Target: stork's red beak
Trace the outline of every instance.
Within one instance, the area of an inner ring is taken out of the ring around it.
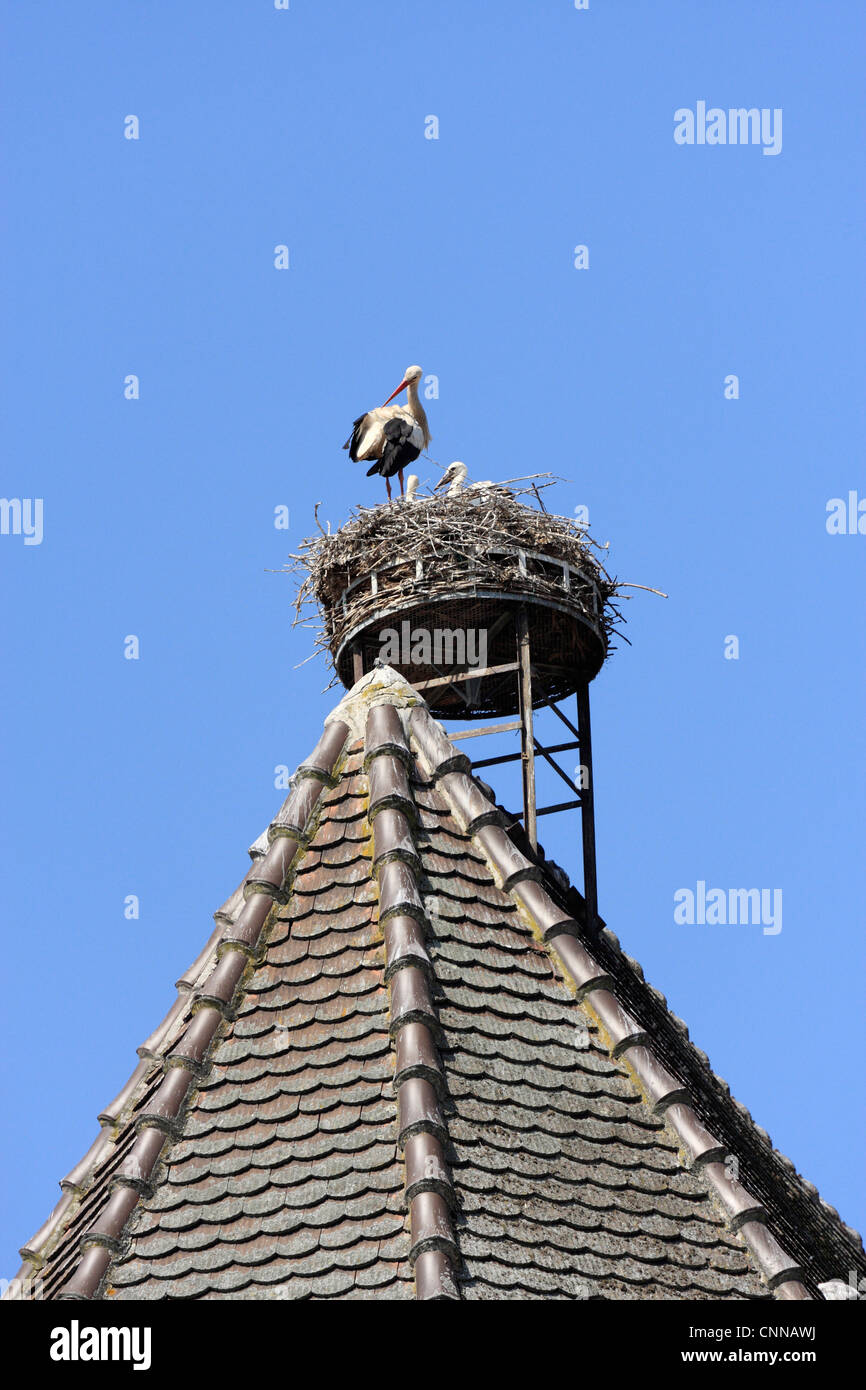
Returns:
[[[393,391],[383,404],[385,406],[405,389],[409,383],[405,378],[394,392]]]

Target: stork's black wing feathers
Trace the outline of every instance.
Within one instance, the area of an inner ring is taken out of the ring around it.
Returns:
[[[410,442],[413,432],[413,425],[408,421],[398,417],[388,421],[384,427],[385,443],[381,457],[376,466],[376,471],[386,478],[391,478],[419,456],[420,449]]]
[[[360,441],[361,427],[362,423],[366,418],[367,411],[354,420],[352,433],[342,447],[350,451],[350,457],[352,461],[357,461],[357,449]]]

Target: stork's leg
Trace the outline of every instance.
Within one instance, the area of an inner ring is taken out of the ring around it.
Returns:
[[[400,489],[401,497],[405,496],[404,495],[404,471],[402,468],[398,470],[399,481],[400,483]]]
[[[386,476],[385,482],[386,480],[386,485],[389,503],[392,499],[390,484],[390,481]]]

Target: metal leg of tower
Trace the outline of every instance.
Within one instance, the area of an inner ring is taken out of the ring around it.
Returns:
[[[586,910],[586,925],[590,932],[597,932],[597,878],[594,810],[594,794],[589,694],[588,684],[583,683],[577,689],[577,703],[580,765],[583,770],[581,774],[581,809],[584,879],[584,895]]]
[[[517,624],[518,676],[521,728],[521,757],[525,831],[533,850],[537,850],[537,833],[535,767],[535,746],[533,728],[533,711],[531,661],[528,616],[525,606],[518,610]]]

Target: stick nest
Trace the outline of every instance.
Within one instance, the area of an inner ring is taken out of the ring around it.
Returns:
[[[297,580],[294,624],[314,628],[314,652],[325,651],[330,664],[347,634],[381,610],[406,607],[480,589],[569,600],[591,615],[596,607],[593,584],[598,595],[597,625],[603,630],[607,647],[623,619],[615,601],[619,587],[598,558],[601,547],[573,520],[545,510],[537,483],[527,488],[467,490],[452,498],[431,496],[352,510],[347,521],[334,533],[323,531],[316,515],[319,533],[303,540],[283,570]],[[572,580],[569,592],[563,586],[562,560],[586,577],[585,586]],[[520,550],[549,558],[549,565],[528,555],[521,569]],[[378,592],[372,595],[368,578],[376,571]],[[541,489],[555,481],[550,475],[542,475]],[[531,496],[535,505],[519,500]]]

